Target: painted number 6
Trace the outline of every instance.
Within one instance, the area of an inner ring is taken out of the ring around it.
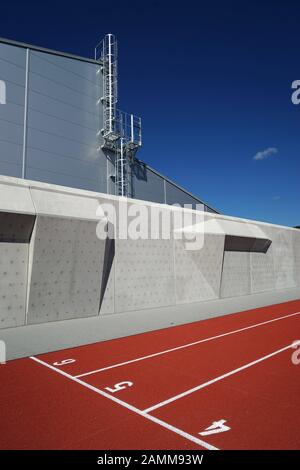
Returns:
[[[76,362],[76,360],[74,359],[67,359],[63,360],[59,362],[54,362],[53,365],[56,366],[61,366]]]
[[[223,420],[215,421],[212,424],[212,425],[206,428],[205,431],[198,433],[202,436],[206,436],[219,433],[225,432],[230,430],[231,429],[228,425],[224,424],[226,423],[226,420],[222,419]]]

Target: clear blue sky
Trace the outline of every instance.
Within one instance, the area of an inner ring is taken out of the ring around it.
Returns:
[[[141,159],[227,214],[291,225],[300,225],[300,107],[291,103],[291,83],[300,77],[300,2],[290,0],[216,1],[122,0],[87,0],[83,2],[51,0],[42,2],[4,1],[0,4],[0,36],[86,56],[92,56],[95,42],[108,32],[116,33],[119,41],[120,108],[142,116],[144,145],[139,155]],[[253,160],[255,154],[268,151],[259,155],[264,158]]]

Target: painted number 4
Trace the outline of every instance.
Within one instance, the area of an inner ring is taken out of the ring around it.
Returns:
[[[222,419],[223,420],[215,421],[212,424],[212,425],[206,428],[205,431],[198,433],[202,436],[205,436],[219,433],[229,431],[231,428],[225,424],[226,422],[226,420]]]

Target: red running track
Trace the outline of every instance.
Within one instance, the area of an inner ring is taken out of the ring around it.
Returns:
[[[294,344],[300,337],[300,300],[157,331],[41,355],[37,357],[16,360],[0,366],[1,385],[0,392],[0,449],[300,449],[300,347]]]

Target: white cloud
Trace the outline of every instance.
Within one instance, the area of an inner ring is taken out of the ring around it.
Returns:
[[[257,161],[266,159],[274,155],[278,154],[278,149],[274,147],[270,147],[266,149],[258,152],[254,155],[253,160],[257,160]]]
[[[279,196],[273,196],[272,200],[273,198],[273,201],[277,201],[281,199],[281,197]]]

